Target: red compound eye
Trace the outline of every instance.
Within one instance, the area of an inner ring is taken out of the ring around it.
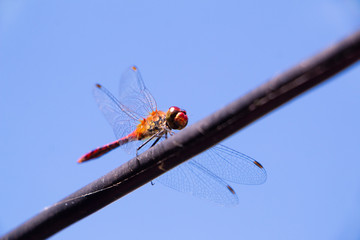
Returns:
[[[181,129],[185,128],[188,122],[188,118],[186,112],[186,111],[174,106],[170,107],[166,114],[166,118],[167,124],[171,129],[181,130]]]

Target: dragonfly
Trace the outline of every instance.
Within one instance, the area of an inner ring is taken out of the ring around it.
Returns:
[[[149,143],[153,146],[161,140],[173,135],[175,130],[182,130],[188,125],[188,116],[186,111],[176,106],[171,106],[166,112],[158,110],[155,99],[145,85],[139,70],[136,66],[131,66],[123,74],[120,81],[120,89],[118,98],[112,95],[106,88],[99,84],[95,85],[93,93],[97,103],[113,130],[117,140],[103,146],[97,148],[82,156],[78,161],[79,164],[99,157],[119,147],[130,153],[136,150],[136,156],[139,150]],[[203,199],[207,199],[222,205],[235,205],[240,202],[234,190],[227,182],[252,185],[265,183],[267,176],[266,171],[260,163],[252,158],[244,154],[220,144],[218,144],[188,161],[163,174],[154,180],[153,183],[159,182],[166,186],[182,192],[186,192]]]

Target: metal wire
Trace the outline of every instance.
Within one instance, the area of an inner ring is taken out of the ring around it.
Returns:
[[[208,117],[189,127],[138,156],[138,160],[132,159],[121,166],[48,208],[2,237],[1,239],[42,239],[50,236],[79,220],[93,213],[155,178],[170,169],[212,146],[269,112],[348,67],[360,58],[360,31],[354,34],[326,50],[260,86],[249,93]]]

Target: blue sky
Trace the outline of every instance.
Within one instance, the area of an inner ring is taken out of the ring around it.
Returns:
[[[353,0],[305,0],[297,3],[281,0],[267,1],[43,1],[0,0],[0,137],[0,184],[2,191],[0,202],[0,235],[4,234],[43,209],[113,169],[132,157],[120,149],[88,164],[79,165],[75,162],[81,155],[96,147],[114,140],[113,132],[97,107],[91,92],[94,83],[101,83],[116,95],[121,74],[132,63],[140,68],[145,83],[157,100],[160,110],[176,105],[187,110],[191,124],[208,115],[269,79],[355,31],[360,25],[360,2]],[[263,164],[268,174],[268,182],[259,186],[246,186],[233,184],[241,203],[235,208],[227,208],[174,191],[159,184],[152,186],[148,184],[83,220],[56,234],[52,239],[97,239],[101,238],[150,239],[358,239],[360,235],[358,224],[360,220],[359,127],[360,64],[356,65],[278,109],[224,141],[226,145],[253,157]]]

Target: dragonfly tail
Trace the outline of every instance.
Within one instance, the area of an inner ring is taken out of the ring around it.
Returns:
[[[84,155],[76,162],[81,163],[82,163],[99,157],[120,146],[132,140],[132,139],[128,137],[123,137],[125,138],[122,138],[113,142],[98,148]]]

